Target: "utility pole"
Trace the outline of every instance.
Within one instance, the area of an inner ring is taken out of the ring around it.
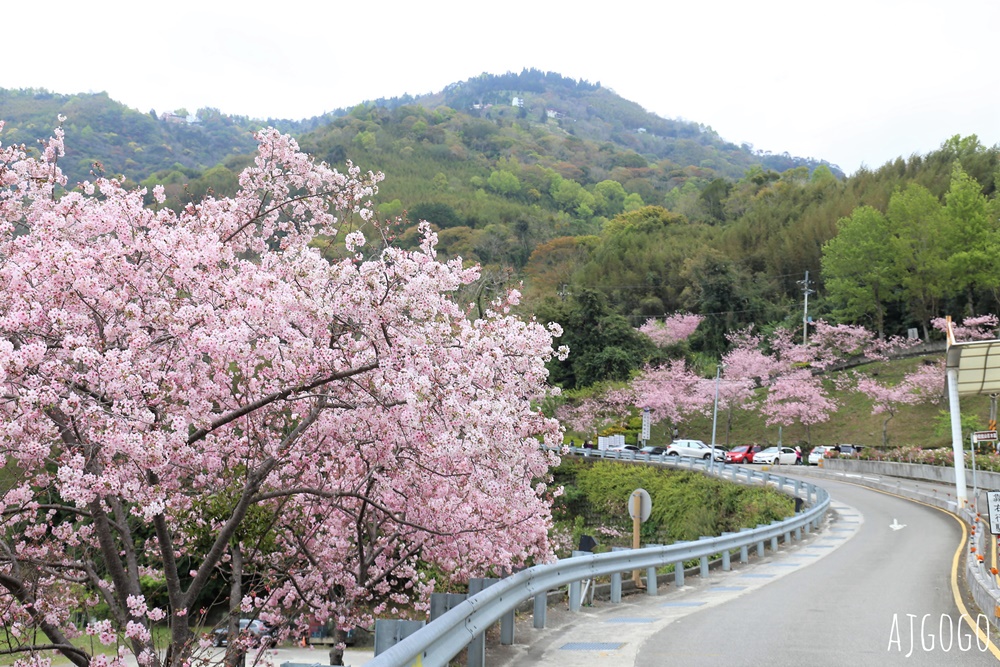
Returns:
[[[805,273],[805,278],[801,281],[797,281],[798,284],[802,285],[804,300],[803,323],[803,345],[807,345],[808,329],[808,295],[815,292],[809,288],[810,282],[809,277],[809,273],[808,269]]]

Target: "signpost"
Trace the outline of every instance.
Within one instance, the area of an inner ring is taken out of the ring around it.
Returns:
[[[978,489],[976,477],[976,462],[975,457],[976,453],[976,449],[975,445],[981,442],[993,442],[997,441],[997,430],[981,431],[973,432],[972,437],[972,443],[970,443],[973,482],[974,492],[974,505],[978,500]]]
[[[991,533],[995,535],[1000,535],[1000,491],[987,491],[987,501],[990,526]]]
[[[643,410],[642,421],[641,440],[647,445],[650,438],[650,408],[646,406]]]
[[[651,498],[646,490],[639,488],[632,492],[629,500],[628,509],[629,513],[633,520],[633,541],[632,548],[636,549],[640,548],[640,529],[641,523],[647,520],[651,513]],[[641,588],[640,569],[633,570],[633,581],[637,587]]]

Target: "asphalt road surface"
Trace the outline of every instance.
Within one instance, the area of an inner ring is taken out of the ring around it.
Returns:
[[[956,553],[964,538],[962,525],[953,517],[934,508],[850,484],[825,479],[820,482],[831,494],[837,514],[827,539],[834,548],[820,560],[745,594],[687,615],[648,637],[636,650],[635,667],[742,665],[794,666],[931,665],[996,665],[1000,659],[996,635],[977,634],[963,618],[964,609],[975,625],[977,612],[967,601],[960,607],[953,590],[952,575]],[[850,535],[842,544],[835,544],[838,534]],[[988,628],[985,619],[980,619],[980,628]]]

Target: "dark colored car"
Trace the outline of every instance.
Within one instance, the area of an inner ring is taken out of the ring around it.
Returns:
[[[250,635],[261,645],[267,645],[272,641],[271,630],[266,624],[259,620],[253,619],[240,619],[239,624],[239,631],[241,634],[246,633]],[[228,643],[228,624],[224,626],[217,628],[213,631],[213,646],[217,647],[226,646]]]
[[[666,451],[665,448],[657,446],[645,446],[638,450],[642,453],[647,453],[651,455],[662,455]]]

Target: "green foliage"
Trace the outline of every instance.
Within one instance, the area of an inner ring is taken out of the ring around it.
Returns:
[[[960,424],[963,443],[969,442],[973,432],[985,429],[985,422],[982,417],[966,412],[960,412]],[[946,410],[940,410],[934,422],[934,432],[937,436],[951,440],[952,424],[950,411]]]
[[[639,334],[626,319],[611,310],[605,298],[595,291],[585,290],[569,301],[548,301],[539,308],[539,319],[562,322],[563,335],[559,342],[570,347],[571,352],[566,360],[554,359],[548,364],[554,381],[568,388],[588,386],[607,380],[627,380],[653,353],[653,347],[648,338]]]
[[[928,337],[931,318],[945,314],[979,314],[1000,309],[1000,271],[992,260],[1000,249],[995,179],[1000,161],[1000,148],[984,146],[975,136],[949,138],[930,155],[913,155],[845,178],[835,166],[730,144],[705,125],[656,117],[599,85],[533,69],[496,76],[484,74],[431,95],[377,100],[309,119],[259,121],[200,108],[193,119],[130,110],[104,95],[57,95],[41,90],[0,91],[0,118],[7,121],[2,141],[30,146],[50,134],[58,114],[65,114],[68,152],[61,164],[73,183],[92,173],[124,174],[147,187],[164,184],[168,206],[178,208],[210,194],[231,194],[237,173],[252,160],[252,130],[268,123],[296,135],[303,149],[341,169],[346,161],[388,174],[375,200],[382,218],[406,217],[394,242],[410,248],[420,240],[412,227],[425,218],[440,232],[439,253],[483,265],[495,290],[518,286],[524,295],[522,310],[571,325],[595,326],[598,321],[561,320],[571,314],[545,300],[591,290],[603,296],[609,312],[634,328],[647,319],[686,309],[707,318],[689,349],[718,357],[726,350],[725,331],[753,323],[758,329],[801,320],[802,279],[806,270],[816,283],[809,314],[836,322],[863,323],[892,336],[919,325]],[[626,336],[620,344],[605,335],[606,349],[588,349],[577,371],[557,376],[571,387],[590,378],[622,377],[644,361]],[[476,291],[456,295],[461,299],[478,299]]]
[[[746,486],[715,479],[695,472],[662,469],[653,466],[606,462],[584,463],[567,458],[557,472],[557,478],[571,496],[557,506],[562,516],[573,517],[584,515],[598,518],[604,527],[619,531],[626,536],[631,535],[632,521],[628,512],[628,501],[635,488],[644,488],[651,495],[652,505],[650,519],[641,526],[645,540],[664,539],[672,541],[695,540],[704,535],[715,535],[785,518],[794,512],[792,500],[772,489]]]
[[[855,210],[849,218],[842,218],[838,223],[838,234],[823,246],[822,267],[830,300],[839,306],[834,315],[852,322],[864,321],[871,315],[878,335],[883,337],[886,305],[894,296],[893,291],[899,284],[893,237],[888,220],[881,212],[871,207],[863,206]]]

